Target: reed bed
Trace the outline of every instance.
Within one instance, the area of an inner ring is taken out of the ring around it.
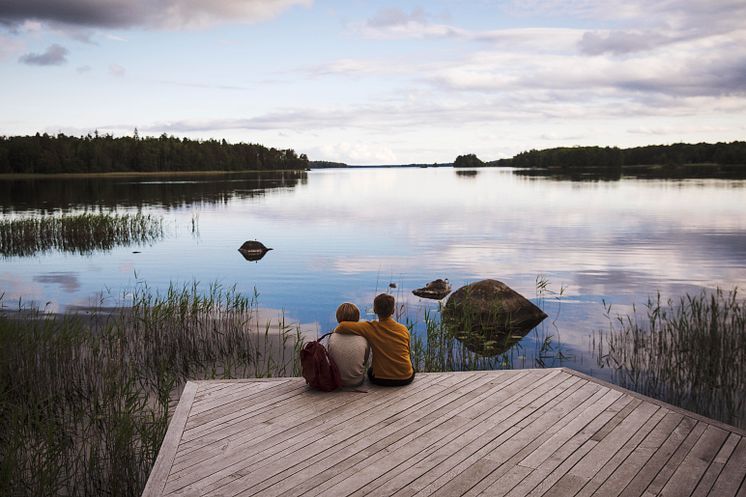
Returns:
[[[599,366],[611,368],[612,381],[621,386],[741,428],[746,428],[746,303],[738,297],[737,288],[727,292],[717,288],[714,292],[705,292],[662,302],[660,295],[648,301],[643,312],[633,311],[632,315],[611,317],[609,307],[610,324],[609,331],[597,333],[595,344]]]
[[[58,251],[76,253],[86,255],[98,250],[110,250],[118,246],[151,244],[164,237],[163,218],[139,213],[131,214],[89,213],[71,215],[36,217],[28,217],[12,219],[0,219],[0,255],[5,257],[20,256],[30,256],[51,251]]]
[[[256,300],[213,284],[204,296],[196,285],[179,289],[172,287],[162,296],[141,285],[134,293],[126,310],[112,314],[49,316],[31,308],[0,315],[0,495],[9,496],[138,496],[142,491],[166,431],[169,418],[187,379],[206,379],[298,374],[297,353],[302,343],[299,329],[283,323],[259,323]]]

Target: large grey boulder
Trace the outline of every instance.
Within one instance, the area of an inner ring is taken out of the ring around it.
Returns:
[[[547,317],[541,309],[500,281],[490,279],[486,279],[461,287],[450,296],[443,310],[444,323],[451,334],[460,340],[472,351],[486,355],[499,354],[511,346]]]

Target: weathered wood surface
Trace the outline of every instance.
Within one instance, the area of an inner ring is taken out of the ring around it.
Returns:
[[[357,389],[326,393],[309,391],[301,378],[190,382],[176,410],[143,496],[252,496],[336,495],[419,496],[431,495],[558,496],[741,496],[746,494],[746,432],[633,393],[564,368],[554,369],[418,374],[411,386],[388,388],[366,385]]]

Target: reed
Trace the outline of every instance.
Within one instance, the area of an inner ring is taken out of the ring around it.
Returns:
[[[69,252],[87,255],[97,250],[110,250],[117,246],[153,244],[164,236],[163,223],[162,218],[139,213],[131,214],[89,213],[70,215],[0,219],[0,255],[5,257],[20,256],[30,256],[51,251]]]
[[[611,308],[607,307],[610,324],[608,331],[596,333],[595,348],[599,365],[611,369],[612,381],[621,386],[741,428],[746,428],[746,304],[739,298],[737,288],[726,292],[717,288],[715,291],[683,296],[677,300],[662,301],[660,296],[649,300],[641,312],[634,308],[632,315],[611,317]]]
[[[204,294],[197,284],[179,288],[173,286],[162,295],[141,284],[127,300],[128,306],[119,312],[106,314],[48,316],[33,308],[0,315],[0,456],[0,495],[140,496],[166,431],[169,418],[187,379],[206,379],[299,374],[296,354],[302,343],[299,329],[280,320],[276,324],[259,322],[256,297],[245,297],[232,289],[213,284]]]

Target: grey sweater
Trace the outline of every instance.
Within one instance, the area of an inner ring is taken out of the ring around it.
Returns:
[[[328,352],[338,367],[339,369],[343,386],[358,386],[363,383],[365,377],[366,367],[370,352],[370,348],[365,338],[353,335],[346,335],[338,333],[334,333],[329,337],[328,348]]]

